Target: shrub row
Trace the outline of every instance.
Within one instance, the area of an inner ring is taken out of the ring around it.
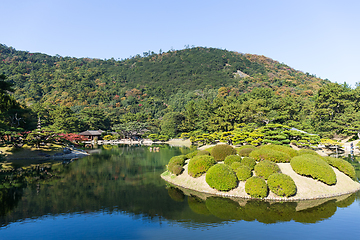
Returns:
[[[206,155],[198,155],[190,159],[188,166],[188,171],[189,175],[196,178],[207,172],[209,168],[216,164],[216,162],[212,156]]]
[[[355,170],[353,166],[348,162],[342,159],[331,157],[324,157],[323,159],[330,165],[336,168],[351,178],[354,179],[356,176]]]
[[[185,160],[189,158],[185,155],[179,155],[171,158],[167,166],[168,170],[172,173],[177,175],[181,174],[183,170],[183,166],[185,165]]]
[[[224,161],[225,158],[230,155],[236,155],[237,152],[236,151],[233,147],[229,145],[221,144],[222,145],[217,145],[211,150],[211,154],[217,162],[222,161]]]
[[[305,176],[309,176],[315,179],[325,183],[325,184],[332,185],[336,184],[336,177],[335,173],[328,163],[326,162],[320,157],[310,154],[306,154],[298,156],[297,156],[293,158],[292,159],[290,163],[293,170],[300,175]]]

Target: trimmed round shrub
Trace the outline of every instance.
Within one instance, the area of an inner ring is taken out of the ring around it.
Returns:
[[[234,149],[238,150],[237,151],[239,156],[246,157],[248,157],[250,153],[251,152],[256,149],[256,147],[252,145],[244,145],[242,146]]]
[[[211,155],[209,151],[203,150],[199,151],[198,151],[196,155],[197,156],[206,155],[210,156]]]
[[[270,175],[267,181],[268,186],[271,191],[278,196],[287,197],[289,197],[295,195],[297,191],[297,188],[295,183],[293,179],[289,176],[285,174],[279,173],[275,173],[271,175]]]
[[[230,166],[231,166],[232,163],[237,162],[241,162],[241,157],[236,155],[230,155],[226,157],[224,161],[224,164],[226,164]]]
[[[261,178],[257,176],[253,176],[246,181],[245,185],[245,189],[246,193],[252,197],[257,198],[263,198],[267,196],[268,194],[268,187],[264,179]]]
[[[244,149],[248,149],[248,148],[252,149],[256,149],[256,147],[252,145],[244,145],[242,146],[234,148],[238,151]]]
[[[172,173],[177,175],[181,174],[183,170],[183,166],[185,165],[185,161],[187,158],[187,156],[185,155],[178,155],[180,156],[175,156],[171,158],[167,166],[167,169]]]
[[[188,174],[194,178],[199,177],[203,174],[207,172],[210,167],[216,164],[216,162],[212,156],[204,155],[199,155],[201,156],[196,156],[191,159],[190,160],[188,166]]]
[[[243,148],[245,149],[238,150],[238,155],[244,157],[248,157],[251,152],[255,150],[256,149],[250,148]]]
[[[236,175],[239,181],[245,181],[251,177],[252,175],[252,171],[248,166],[242,165],[235,169],[235,171]]]
[[[290,156],[290,158],[294,157],[298,155],[298,152],[292,148],[288,146],[280,145],[275,145],[269,144],[271,145],[265,145],[260,148],[263,149],[269,149],[279,151],[284,153]]]
[[[192,157],[196,156],[199,151],[195,151],[191,152],[186,155],[187,159],[191,159]]]
[[[287,163],[290,161],[291,157],[287,154],[286,153],[275,150],[268,148],[262,148],[254,150],[248,156],[253,158],[257,161],[267,160],[278,163]]]
[[[238,180],[235,173],[231,168],[231,167],[225,164],[217,164],[213,166],[207,171],[206,177],[206,181],[207,183],[210,187],[220,191],[228,191],[237,187]]]
[[[241,161],[241,164],[248,166],[251,170],[254,170],[254,168],[256,164],[256,160],[254,158],[248,157],[243,157]]]
[[[353,179],[355,179],[356,175],[356,173],[354,167],[348,162],[342,159],[331,157],[323,157],[323,161],[324,160],[330,165],[336,168],[348,176]]]
[[[281,172],[280,168],[279,167],[276,163],[266,160],[259,162],[254,168],[256,176],[258,176],[263,178],[266,180],[268,179],[270,175]]]
[[[320,157],[321,157],[316,151],[309,149],[301,149],[298,151],[298,155],[302,155],[309,154],[314,155]]]
[[[222,161],[224,161],[225,158],[230,155],[236,155],[237,152],[236,151],[233,147],[229,145],[221,144],[222,145],[217,145],[212,149],[211,154],[217,162]]]
[[[242,163],[238,162],[233,162],[231,165],[231,167],[234,171],[239,167],[243,165]]]
[[[328,185],[332,185],[336,184],[336,175],[334,171],[330,165],[322,159],[321,158],[311,154],[304,154],[306,155],[301,155],[293,158],[290,163],[293,170],[300,175],[310,177],[314,179],[318,180]]]

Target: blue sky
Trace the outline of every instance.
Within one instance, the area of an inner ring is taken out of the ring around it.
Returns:
[[[108,59],[112,57],[116,59],[127,58],[150,50],[158,53],[160,49],[167,51],[171,49],[183,49],[185,45],[220,48],[245,53],[264,55],[297,69],[331,81],[341,83],[345,82],[353,86],[360,81],[359,73],[360,59],[360,1],[352,0],[301,0],[284,1],[280,0],[241,0],[237,1],[227,0],[220,1],[186,0],[180,1],[158,0],[135,0],[131,1],[115,0],[88,1],[76,0],[14,0],[1,0],[0,43],[22,50],[64,56]]]

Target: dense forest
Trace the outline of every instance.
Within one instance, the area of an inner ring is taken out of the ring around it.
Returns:
[[[324,137],[355,135],[360,128],[360,88],[351,89],[347,84],[337,84],[297,70],[264,56],[234,52],[213,48],[195,47],[156,53],[148,51],[126,59],[110,59],[106,60],[55,56],[18,50],[0,44],[0,127],[3,133],[10,130],[18,131],[33,130],[40,124],[42,128],[70,132],[79,132],[92,129],[115,130],[120,132],[147,129],[147,135],[161,135],[169,137],[189,136],[236,131],[246,128],[258,129],[269,124],[281,124],[287,130],[294,127]]]

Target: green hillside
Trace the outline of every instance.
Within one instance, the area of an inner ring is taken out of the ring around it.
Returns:
[[[118,60],[112,59],[106,60],[55,56],[18,50],[0,44],[0,72],[3,80],[13,85],[11,95],[8,90],[0,102],[4,110],[0,114],[0,128],[19,127],[34,129],[40,117],[42,127],[48,127],[66,132],[78,132],[89,129],[105,129],[123,132],[145,128],[149,130],[148,134],[159,134],[176,137],[183,133],[207,133],[233,131],[238,124],[250,124],[252,128],[260,127],[270,123],[286,125],[324,136],[343,135],[353,135],[360,127],[358,120],[360,106],[359,89],[352,89],[346,85],[335,84],[312,75],[294,69],[264,56],[240,53],[214,48],[195,47],[158,53],[148,52],[126,59]],[[12,107],[15,98],[18,102],[15,111]]]

